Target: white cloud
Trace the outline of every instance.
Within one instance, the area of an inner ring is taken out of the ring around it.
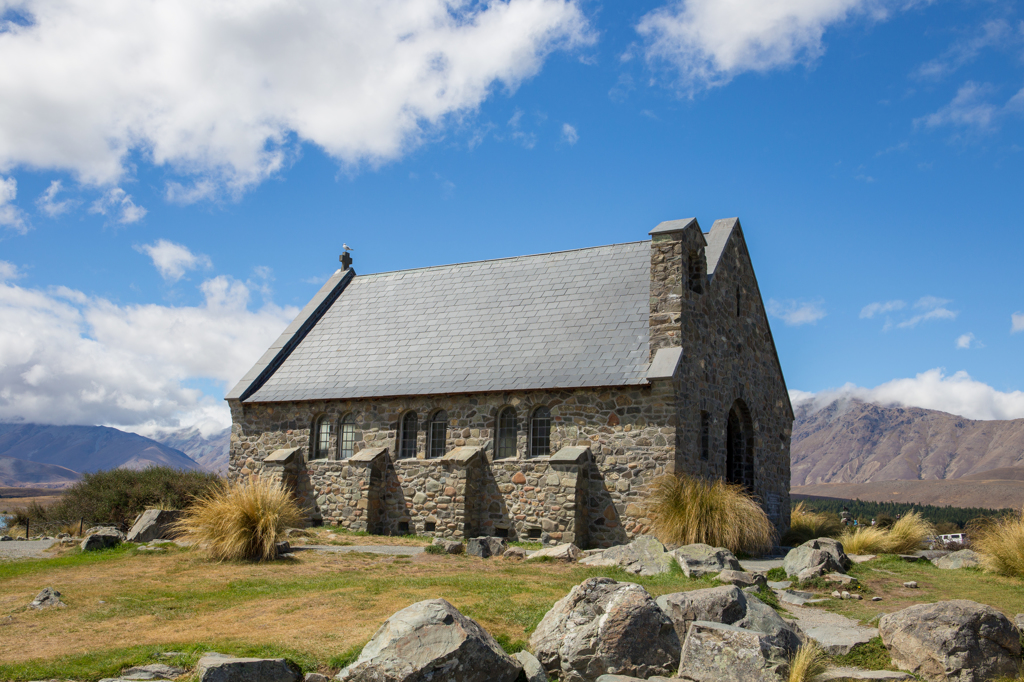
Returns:
[[[0,283],[16,279],[20,277],[21,275],[16,265],[6,261],[0,261]]]
[[[883,314],[899,310],[905,307],[905,302],[901,300],[894,300],[886,302],[874,302],[867,305],[861,310],[859,317],[862,319],[869,319],[879,314]]]
[[[768,302],[767,309],[770,314],[783,320],[786,325],[793,326],[799,326],[805,324],[814,324],[819,320],[826,316],[823,301],[802,302],[794,300],[777,301],[771,298]]]
[[[1011,334],[1024,331],[1024,312],[1016,312],[1011,315]]]
[[[160,238],[155,244],[133,247],[138,251],[146,254],[150,257],[161,276],[168,281],[175,282],[181,279],[187,271],[197,269],[201,267],[208,268],[213,266],[208,256],[201,254],[194,254],[186,247]]]
[[[886,406],[917,407],[938,410],[972,419],[1013,419],[1024,418],[1024,391],[1003,392],[973,379],[964,371],[957,372],[951,376],[945,376],[942,369],[937,368],[919,374],[912,378],[896,379],[873,388],[864,388],[849,383],[840,388],[813,393],[801,391],[789,391],[794,407],[807,403],[812,412],[826,406],[836,399],[853,398]]]
[[[749,71],[763,72],[800,63],[811,63],[824,53],[823,34],[827,28],[857,14],[865,14],[876,20],[885,19],[891,7],[905,6],[913,3],[877,0],[674,0],[642,17],[636,29],[645,40],[644,51],[649,64],[666,64],[677,74],[680,85],[691,93],[701,89],[725,84],[738,74]]]
[[[1008,22],[1002,19],[986,21],[973,35],[954,43],[938,57],[923,64],[913,72],[915,76],[922,79],[935,80],[952,73],[973,60],[986,48],[999,46],[1019,39]]]
[[[228,388],[246,372],[298,311],[267,304],[254,311],[248,310],[249,289],[242,283],[223,276],[204,281],[200,287],[204,300],[197,306],[121,305],[63,287],[41,290],[0,283],[0,359],[0,420],[64,424],[185,425],[202,414],[221,415],[223,425],[225,412],[219,402],[188,386],[193,381],[212,381]]]
[[[69,170],[83,183],[117,185],[130,171],[130,155],[199,179],[195,185],[167,186],[173,201],[191,201],[208,193],[205,179],[237,191],[262,180],[287,164],[297,142],[313,143],[344,164],[378,163],[399,157],[452,116],[474,111],[500,85],[509,92],[539,71],[549,52],[590,44],[595,38],[576,0],[512,0],[472,3],[456,0],[384,0],[360,2],[261,0],[252,3],[223,0],[167,3],[126,0],[20,0],[18,11],[30,18],[28,26],[8,23],[0,36],[0,63],[18,67],[0,69],[0,170],[18,165]]]
[[[578,132],[575,127],[565,122],[562,127],[562,140],[570,145],[570,146],[575,145],[579,138]]]
[[[6,227],[23,234],[27,233],[28,227],[24,219],[23,213],[13,203],[17,194],[17,180],[13,177],[6,178],[0,177],[0,227]]]
[[[135,204],[131,196],[127,194],[120,187],[114,187],[106,192],[92,204],[88,211],[106,216],[109,212],[114,214],[120,213],[114,217],[120,224],[131,224],[139,221],[147,214],[147,210],[143,207]]]
[[[39,197],[36,202],[37,207],[45,214],[53,219],[67,212],[76,203],[70,199],[59,201],[56,200],[57,195],[64,189],[60,180],[54,180],[44,192]]]
[[[960,335],[955,342],[956,349],[984,348],[984,344],[979,341],[972,332],[971,332]]]
[[[935,112],[914,120],[915,124],[933,128],[943,126],[955,126],[983,131],[993,128],[993,124],[1001,109],[985,99],[996,90],[991,84],[969,81],[960,87],[952,101]]]
[[[896,324],[897,328],[912,328],[918,325],[920,322],[932,320],[951,320],[957,317],[959,311],[952,311],[945,307],[952,301],[931,296],[925,296],[918,300],[914,305],[915,309],[921,311],[917,314]]]

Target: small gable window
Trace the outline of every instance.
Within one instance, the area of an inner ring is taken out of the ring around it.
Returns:
[[[514,458],[517,454],[517,421],[515,409],[511,407],[505,407],[499,414],[497,422],[497,455],[499,459]]]
[[[701,294],[703,289],[702,280],[701,256],[699,252],[695,251],[690,251],[687,263],[688,287],[693,293]]]
[[[398,459],[409,458],[415,458],[416,454],[416,445],[418,420],[415,411],[410,411],[403,416],[400,427],[398,455]]]
[[[353,454],[354,446],[355,424],[354,416],[350,413],[341,420],[340,427],[339,459],[345,459],[350,458]]]
[[[551,412],[546,406],[541,406],[534,411],[530,421],[530,457],[544,457],[550,455]]]
[[[313,442],[313,451],[311,459],[328,459],[329,457],[332,435],[332,423],[328,417],[326,415],[318,417],[314,427]]]
[[[438,410],[434,414],[429,423],[428,432],[428,447],[427,458],[437,458],[442,457],[445,453],[448,419],[446,411],[442,410]]]

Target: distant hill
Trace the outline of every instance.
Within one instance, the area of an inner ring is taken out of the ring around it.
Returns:
[[[0,456],[0,487],[18,487],[29,486],[39,488],[61,488],[66,487],[81,479],[81,474],[65,467]]]
[[[123,432],[113,428],[100,426],[63,426],[28,424],[0,424],[0,457],[4,457],[67,468],[75,472],[91,472],[122,467],[136,469],[152,466],[165,466],[188,470],[202,469],[200,465],[181,451],[136,434]]]
[[[792,486],[801,486],[837,483],[865,483],[900,480],[950,480],[972,475],[994,477],[993,471],[1024,466],[1024,419],[998,421],[971,420],[944,412],[919,408],[885,407],[852,399],[840,399],[817,411],[807,405],[797,406],[792,439]]]
[[[938,506],[975,507],[991,509],[1013,508],[1020,509],[1024,504],[1024,480],[980,479],[966,477],[952,480],[910,480],[882,481],[867,483],[843,483],[810,485],[790,488],[793,499],[798,500],[804,496],[880,502],[899,502]]]
[[[227,427],[208,436],[204,436],[198,428],[193,427],[151,436],[153,440],[183,452],[206,469],[223,475],[227,474],[231,427]]]

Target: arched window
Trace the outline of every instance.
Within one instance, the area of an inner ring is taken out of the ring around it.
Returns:
[[[346,459],[352,456],[354,447],[355,422],[353,414],[349,413],[343,417],[340,423],[339,459]]]
[[[438,410],[432,417],[429,423],[428,429],[427,458],[438,458],[444,456],[446,445],[448,420],[446,411],[442,410]]]
[[[742,400],[736,400],[728,415],[726,447],[727,451],[726,468],[726,477],[728,482],[743,485],[749,490],[754,490],[753,433],[752,422],[749,410]]]
[[[499,459],[512,458],[517,457],[517,421],[515,409],[511,407],[505,407],[499,414],[497,420],[497,455]]]
[[[542,406],[535,409],[530,420],[530,457],[542,457],[550,455],[550,444],[551,416],[549,408]]]
[[[400,427],[399,440],[398,458],[415,458],[416,454],[417,427],[418,425],[417,414],[413,411],[409,411],[403,416]]]
[[[329,457],[332,435],[332,424],[329,418],[325,415],[317,418],[314,426],[312,455],[310,459],[328,459]]]

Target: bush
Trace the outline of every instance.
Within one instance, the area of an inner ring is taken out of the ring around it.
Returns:
[[[299,525],[304,521],[303,513],[290,493],[274,482],[261,478],[255,478],[239,483],[224,483],[212,491],[199,496],[185,511],[182,519],[173,526],[176,531],[194,541],[215,560],[269,560],[277,557],[276,545],[287,528]]]
[[[842,527],[838,516],[829,512],[814,512],[804,502],[800,502],[792,509],[790,528],[784,537],[783,542],[788,545],[795,546],[820,537],[834,537],[840,534]]]
[[[80,519],[91,525],[113,524],[128,528],[145,509],[158,506],[169,509],[183,509],[195,498],[218,484],[221,480],[216,474],[196,471],[186,471],[165,467],[152,467],[142,470],[117,469],[84,474],[82,479],[65,491],[57,502],[44,511],[39,521],[75,523]]]
[[[746,551],[759,553],[770,550],[775,541],[775,528],[757,501],[746,492],[742,486],[727,483],[721,479],[713,481],[682,475],[665,475],[654,481],[647,510],[654,523],[654,534],[665,544],[684,544],[703,543],[718,547],[725,547],[734,552]]]
[[[883,554],[888,552],[888,531],[878,526],[846,527],[837,539],[843,545],[844,551],[851,554]]]
[[[920,548],[927,538],[934,535],[934,527],[917,512],[909,512],[887,529],[879,526],[847,527],[838,539],[847,553],[858,554],[901,554],[910,552]]]
[[[972,530],[971,538],[974,549],[980,554],[983,565],[990,570],[1003,575],[1024,577],[1024,511],[984,524],[977,524]]]
[[[424,551],[429,554],[438,554],[436,555],[446,554],[444,547],[440,545],[435,545],[431,544],[424,547]]]
[[[809,640],[798,648],[790,661],[789,682],[811,682],[829,670],[827,654],[814,642]]]

